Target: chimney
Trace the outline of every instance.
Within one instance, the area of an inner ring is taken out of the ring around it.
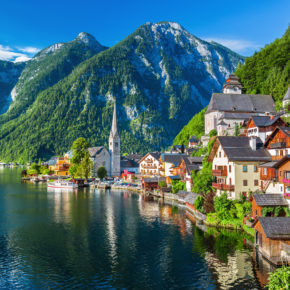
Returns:
[[[253,151],[256,151],[257,150],[256,137],[255,136],[251,136],[249,139],[249,145]]]

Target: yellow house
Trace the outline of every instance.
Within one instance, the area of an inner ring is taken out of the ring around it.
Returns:
[[[212,174],[215,179],[211,186],[216,190],[218,196],[225,191],[230,199],[239,199],[242,193],[246,197],[249,191],[253,192],[260,189],[260,179],[259,164],[269,161],[271,161],[271,157],[267,150],[263,148],[263,145],[261,139],[257,137],[231,136],[218,136],[214,142],[208,158],[208,162],[212,162]]]
[[[68,176],[69,174],[68,169],[69,171],[70,163],[70,159],[66,156],[64,157],[59,157],[57,158],[57,162],[54,169],[54,174],[58,176]]]

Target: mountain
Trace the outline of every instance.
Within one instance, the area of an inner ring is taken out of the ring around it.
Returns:
[[[244,65],[239,66],[235,73],[240,79],[246,93],[261,94],[269,94],[273,96],[278,108],[281,106],[281,103],[290,83],[290,25],[283,36],[265,47],[251,57],[247,58]]]
[[[75,40],[67,43],[56,43],[44,49],[37,54],[31,60],[27,62],[15,86],[11,92],[11,100],[13,101],[9,109],[9,113],[0,118],[0,124],[17,117],[29,107],[34,101],[38,93],[52,86],[71,73],[76,66],[85,60],[102,51],[106,48],[99,44],[91,34],[81,32]]]
[[[25,63],[21,62],[19,63],[15,63],[8,61],[4,61],[0,60],[0,114],[2,114],[6,112],[8,108],[11,101],[11,96],[10,94],[13,88],[16,84],[18,80],[21,73],[25,66]]]
[[[221,90],[226,76],[233,71],[244,58],[219,44],[206,42],[189,33],[177,23],[169,22],[147,23],[138,28],[135,32],[116,45],[93,56],[82,62],[60,81],[46,89],[35,91],[32,98],[26,93],[18,93],[9,111],[3,115],[0,136],[0,159],[11,160],[30,160],[38,158],[47,158],[54,154],[61,154],[69,149],[75,139],[81,136],[87,138],[92,145],[107,145],[112,116],[113,102],[116,98],[122,152],[155,150],[168,146],[179,131],[191,118],[196,113],[208,104],[212,92]],[[21,81],[15,86],[25,87],[26,81]],[[14,120],[7,121],[11,115]],[[35,58],[40,58],[42,51]]]
[[[284,35],[256,53],[252,56],[247,58],[244,64],[239,64],[235,74],[239,77],[243,87],[244,93],[251,94],[269,94],[273,96],[278,108],[281,106],[281,102],[287,90],[290,83],[290,28],[289,26]],[[204,134],[204,114],[206,110],[204,109],[193,117],[182,129],[175,138],[173,143],[174,145],[181,144],[187,144],[189,139],[193,135],[199,137]]]

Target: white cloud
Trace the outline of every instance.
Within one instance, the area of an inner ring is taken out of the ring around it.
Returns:
[[[31,59],[32,58],[30,58],[25,55],[21,55],[23,56],[18,56],[14,61],[14,63],[21,62],[25,62]]]
[[[0,43],[0,60],[4,60],[8,61],[19,62],[28,61],[33,55],[39,51],[39,49],[34,47],[20,47],[14,48],[7,46],[1,45]]]
[[[41,50],[35,47],[18,47],[18,50],[22,52],[33,54],[34,54],[40,51]]]
[[[213,37],[206,37],[208,38],[203,38],[207,41],[213,41],[221,44],[229,48],[234,51],[238,52],[242,52],[246,50],[255,50],[261,47],[256,43],[251,41],[239,39],[232,39]]]

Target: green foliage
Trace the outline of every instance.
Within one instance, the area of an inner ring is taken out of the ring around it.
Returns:
[[[238,124],[236,122],[234,130],[234,136],[239,136],[240,134],[240,128]]]
[[[208,214],[207,215],[207,220],[206,220],[208,224],[215,226],[219,224],[220,222],[220,220],[217,214],[218,213],[210,213]]]
[[[286,216],[290,216],[290,211],[288,207],[279,206],[273,207],[267,206],[262,208],[262,216],[272,216],[277,217],[281,214],[286,214]]]
[[[89,144],[85,138],[79,137],[81,138],[76,139],[73,144],[72,147],[72,157],[71,162],[76,165],[79,165],[84,158],[88,149],[90,145]]]
[[[209,133],[209,137],[217,136],[217,130],[216,129],[212,129]]]
[[[167,187],[166,181],[159,181],[158,184],[160,188],[165,187]]]
[[[193,173],[192,175],[193,185],[192,191],[196,193],[210,193],[212,190],[212,172],[210,168],[203,167],[202,170],[198,171],[197,173]]]
[[[71,177],[74,178],[77,176],[77,170],[78,172],[77,165],[70,165],[69,170],[70,171],[68,171]]]
[[[50,170],[46,167],[41,165],[41,161],[40,164],[33,163],[27,171],[27,174],[30,175],[40,175],[40,174],[44,175],[48,175],[50,172]]]
[[[199,194],[195,200],[194,205],[196,209],[197,210],[201,212],[203,212],[203,206],[204,200],[202,196],[200,195]]]
[[[172,193],[176,194],[177,193],[181,190],[181,191],[185,191],[186,189],[186,185],[185,183],[181,181],[177,181],[173,180],[172,183]]]
[[[239,65],[235,73],[240,79],[246,93],[259,94],[269,94],[273,96],[279,108],[281,105],[282,100],[287,90],[290,80],[290,26],[281,38],[276,40],[262,49],[251,57],[247,58],[244,65]]]
[[[97,171],[97,175],[101,180],[107,176],[107,171],[105,167],[101,166],[102,167],[99,167]]]
[[[269,290],[289,290],[290,288],[289,286],[290,282],[290,267],[284,266],[282,266],[282,267],[271,273],[269,278],[269,282],[268,286]]]
[[[193,117],[186,126],[183,127],[183,128],[175,138],[173,144],[174,145],[179,145],[184,144],[182,145],[187,145],[191,136],[195,135],[198,139],[199,138],[204,135],[204,115],[206,111],[207,107],[203,109],[200,112],[193,116]]]

